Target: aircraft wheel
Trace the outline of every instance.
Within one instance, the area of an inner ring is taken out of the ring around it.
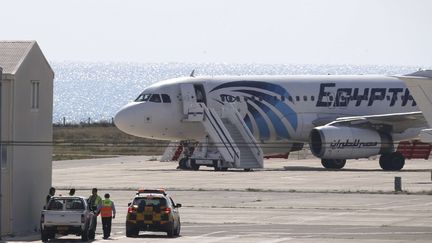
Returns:
[[[345,166],[346,162],[346,160],[344,159],[322,159],[321,162],[324,168],[329,169],[341,169]]]
[[[345,166],[346,162],[346,159],[335,159],[333,164],[333,168],[336,169],[341,169]]]
[[[221,171],[222,169],[223,168],[219,165],[219,161],[217,160],[213,160],[213,166],[215,171]]]
[[[383,170],[390,171],[396,171],[400,170],[404,167],[405,161],[405,159],[403,155],[399,152],[394,152],[390,154],[385,154],[381,155],[379,162],[380,166]]]
[[[201,165],[196,164],[196,163],[195,159],[191,159],[191,169],[196,171],[199,170],[200,166]]]
[[[183,170],[187,169],[187,162],[188,158],[182,158],[181,160],[180,158],[178,169],[182,169]]]

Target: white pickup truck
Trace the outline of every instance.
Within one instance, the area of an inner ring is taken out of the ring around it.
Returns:
[[[96,222],[96,216],[93,210],[90,209],[85,198],[73,196],[71,197],[58,197],[56,196],[51,198],[41,213],[41,240],[44,242],[55,238],[55,234],[59,234],[63,235],[74,234],[81,237],[83,241],[93,240],[95,238]]]

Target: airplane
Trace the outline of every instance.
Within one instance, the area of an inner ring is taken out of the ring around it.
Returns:
[[[226,170],[230,168],[242,168],[246,170],[263,167],[263,156],[286,153],[302,149],[303,144],[309,144],[312,154],[320,159],[324,169],[340,169],[344,167],[347,159],[357,159],[380,155],[379,164],[382,169],[393,171],[403,169],[406,160],[401,152],[396,151],[395,144],[400,141],[416,138],[422,129],[427,128],[427,124],[409,90],[401,79],[393,76],[371,75],[300,75],[216,76],[196,76],[192,74],[188,77],[182,77],[157,82],[144,89],[135,100],[121,108],[115,116],[114,123],[123,132],[141,137],[163,140],[187,142],[192,151],[179,161],[179,168],[198,170],[200,165],[210,166],[217,170]]]
[[[395,76],[405,82],[412,95],[415,99],[427,122],[430,128],[428,129],[423,129],[420,133],[419,137],[422,142],[432,143],[432,108],[432,70],[420,70],[410,74],[399,76]]]

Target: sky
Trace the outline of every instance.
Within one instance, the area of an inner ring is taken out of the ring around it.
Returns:
[[[432,67],[432,1],[427,0],[166,0],[11,0],[0,3],[2,24],[0,30],[0,40],[36,40],[49,61],[133,62],[144,63],[178,62],[189,63],[250,63],[273,64],[332,64],[389,65],[414,65],[422,67]]]

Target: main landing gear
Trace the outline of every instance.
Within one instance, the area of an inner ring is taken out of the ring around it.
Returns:
[[[345,166],[346,162],[346,159],[321,159],[321,164],[322,164],[324,168],[329,169],[341,169]]]
[[[199,170],[200,166],[201,165],[196,164],[195,160],[194,159],[190,159],[186,157],[181,159],[180,158],[178,169],[189,170],[195,170],[195,171]]]
[[[404,167],[405,161],[405,159],[403,155],[399,152],[392,152],[394,153],[387,154],[383,154],[380,156],[379,163],[381,167],[383,170],[392,171],[396,171],[400,170]]]

